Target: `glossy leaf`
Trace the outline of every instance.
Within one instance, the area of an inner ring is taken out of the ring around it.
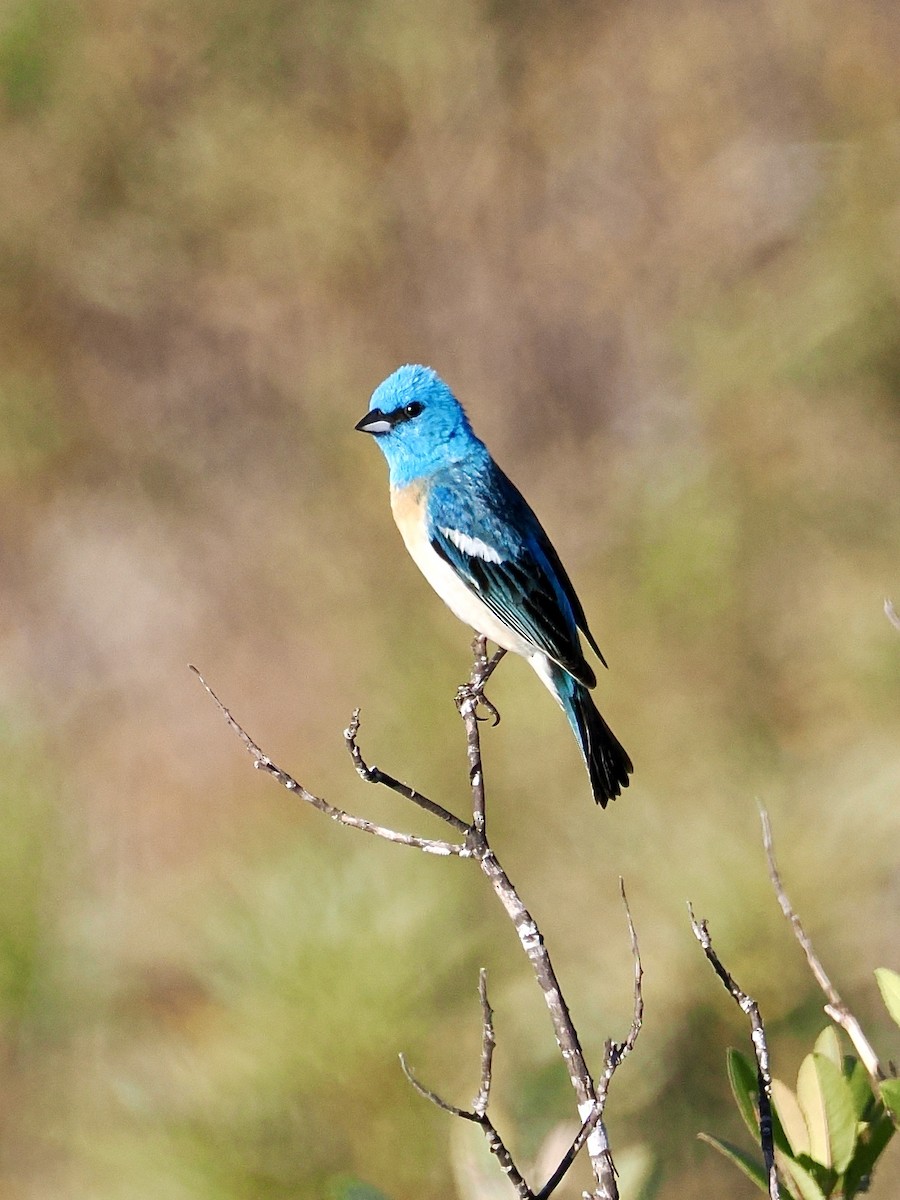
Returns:
[[[797,1099],[805,1120],[809,1135],[809,1156],[824,1166],[831,1166],[832,1162],[824,1099],[820,1086],[814,1058],[811,1054],[805,1057],[798,1072]]]
[[[784,1155],[776,1152],[776,1165],[780,1188],[781,1197],[789,1197],[793,1200],[801,1200],[799,1192],[785,1168],[785,1161],[790,1159],[791,1155]]]
[[[858,1135],[854,1155],[844,1174],[843,1189],[845,1200],[849,1200],[858,1193],[868,1190],[870,1176],[878,1159],[890,1141],[895,1131],[894,1124],[890,1116],[879,1104],[878,1111],[871,1122],[864,1124]]]
[[[831,1167],[824,1166],[807,1155],[799,1155],[796,1160],[797,1164],[814,1180],[822,1192],[827,1196],[831,1196],[840,1177],[839,1173]]]
[[[843,1073],[848,1083],[853,1101],[854,1111],[858,1119],[862,1119],[866,1114],[874,1100],[874,1096],[868,1074],[862,1062],[850,1055],[844,1058]]]
[[[787,1154],[792,1154],[791,1148],[780,1118],[779,1113],[774,1101],[774,1092],[771,1105],[773,1140],[775,1148]]]
[[[772,1079],[772,1101],[792,1154],[809,1153],[810,1143],[808,1128],[796,1096],[780,1079]]]
[[[751,1135],[756,1141],[759,1137],[758,1096],[758,1074],[756,1066],[745,1054],[734,1048],[729,1048],[727,1055],[727,1072],[732,1091],[738,1108]]]
[[[840,1069],[843,1064],[843,1056],[841,1044],[838,1032],[834,1025],[827,1025],[818,1036],[813,1049],[813,1053],[829,1059]]]
[[[820,1187],[813,1176],[796,1161],[784,1156],[779,1163],[779,1168],[786,1182],[792,1185],[792,1189],[801,1200],[827,1200],[826,1194]]]
[[[829,1148],[829,1162],[839,1174],[844,1171],[852,1158],[857,1136],[857,1119],[853,1095],[840,1067],[830,1058],[816,1052],[813,1056],[820,1090],[824,1106]]]
[[[900,974],[887,968],[878,968],[875,972],[876,979],[884,1001],[890,1015],[896,1024],[900,1027]]]
[[[733,1163],[764,1192],[768,1194],[768,1182],[766,1174],[759,1162],[752,1158],[744,1151],[731,1143],[719,1139],[709,1134],[702,1133],[698,1135],[700,1139],[715,1148]]]

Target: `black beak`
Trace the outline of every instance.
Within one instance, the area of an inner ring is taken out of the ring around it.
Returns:
[[[377,436],[389,432],[395,423],[390,416],[385,414],[380,409],[376,408],[369,411],[354,427],[358,431],[369,433]]]

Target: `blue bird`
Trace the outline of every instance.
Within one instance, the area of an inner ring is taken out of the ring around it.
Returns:
[[[354,427],[374,436],[389,465],[392,513],[409,553],[435,591],[461,620],[502,648],[524,656],[567,715],[586,764],[595,801],[602,807],[628,785],[633,764],[594,704],[589,691],[598,681],[581,648],[579,629],[605,666],[605,660],[589,629],[581,603],[552,544],[533,511],[472,430],[467,415],[446,384],[430,367],[408,364],[395,371],[373,392],[369,411]]]

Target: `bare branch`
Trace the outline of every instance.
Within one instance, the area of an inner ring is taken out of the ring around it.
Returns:
[[[420,1082],[413,1073],[404,1054],[400,1053],[399,1058],[402,1069],[407,1079],[418,1093],[424,1098],[442,1110],[455,1117],[477,1122],[478,1118],[475,1113],[463,1109],[451,1104]]]
[[[635,1008],[631,1031],[621,1046],[609,1041],[600,1091],[595,1085],[540,930],[496,856],[487,839],[484,786],[478,708],[484,705],[498,722],[500,714],[484,695],[484,685],[506,652],[501,650],[488,660],[485,638],[475,637],[473,670],[467,683],[458,690],[456,701],[465,727],[473,817],[471,826],[415,789],[365,762],[358,745],[360,715],[357,709],[343,735],[356,771],[364,781],[384,785],[466,836],[462,844],[418,837],[388,829],[341,810],[309,791],[279,767],[250,738],[195,668],[191,667],[253,759],[255,767],[267,771],[287,789],[335,821],[396,843],[411,846],[433,854],[475,858],[513,923],[546,1001],[557,1041],[575,1093],[582,1126],[569,1151],[540,1195],[547,1198],[562,1180],[581,1148],[586,1144],[597,1184],[589,1200],[618,1200],[615,1170],[601,1116],[612,1074],[633,1047],[642,1020],[641,967],[633,921],[622,888],[635,962]],[[481,1125],[490,1147],[523,1200],[535,1200],[487,1114],[490,1093],[494,1038],[492,1014],[487,995],[485,972],[481,972],[479,988],[482,1013],[481,1080],[473,1111],[458,1109],[421,1085],[401,1058],[408,1079],[424,1097],[451,1114]]]
[[[618,1200],[618,1191],[605,1128],[601,1121],[602,1105],[598,1111],[597,1091],[576,1030],[541,932],[488,842],[485,819],[485,794],[477,706],[482,697],[488,664],[485,638],[476,637],[473,644],[474,664],[469,682],[458,690],[457,702],[466,731],[473,810],[473,826],[467,843],[513,923],[523,949],[531,964],[549,1010],[557,1041],[574,1090],[597,1186],[593,1194],[594,1200]]]
[[[637,936],[626,894],[623,880],[620,876],[620,891],[625,909],[629,929],[634,968],[634,993],[633,1016],[628,1035],[623,1043],[607,1042],[604,1070],[596,1087],[596,1103],[593,1111],[583,1123],[581,1128],[551,1177],[537,1196],[537,1200],[547,1200],[565,1176],[596,1125],[603,1114],[610,1084],[615,1071],[634,1048],[642,1026],[643,1012],[642,980],[643,972]]]
[[[764,843],[770,878],[782,911],[792,926],[795,937],[804,953],[811,971],[828,1002],[824,1009],[828,1016],[846,1032],[865,1067],[877,1090],[877,1085],[886,1075],[873,1048],[866,1037],[859,1023],[842,999],[815,953],[811,942],[784,889],[776,863],[770,819],[765,808],[760,805],[760,813]]]
[[[601,1105],[597,1104],[589,1116],[583,1123],[571,1145],[548,1181],[536,1196],[534,1200],[547,1200],[563,1180],[586,1142],[589,1136],[600,1120],[603,1114],[603,1109]],[[610,1158],[610,1168],[614,1168]]]
[[[629,1032],[624,1042],[619,1044],[610,1041],[607,1047],[607,1064],[601,1084],[598,1088],[598,1097],[604,1100],[612,1077],[615,1071],[633,1050],[642,1027],[644,1008],[642,990],[643,971],[637,936],[624,885],[624,880],[620,877],[620,892],[625,910],[629,931],[634,968],[633,1003],[633,1015]]]
[[[724,966],[714,950],[706,921],[696,921],[692,907],[688,904],[692,929],[708,960],[723,984],[745,1014],[750,1018],[752,1042],[757,1063],[760,1136],[761,1146],[768,1182],[770,1200],[781,1200],[774,1154],[773,1127],[771,1101],[771,1078],[767,1040],[764,1026],[757,1002],[739,986]]]
[[[457,691],[456,702],[466,730],[469,776],[473,807],[473,830],[478,837],[486,839],[486,816],[484,780],[480,746],[480,736],[478,720],[478,705],[485,702],[483,688],[488,675],[488,661],[486,655],[486,638],[478,634],[473,640],[473,669],[468,683],[461,686]],[[500,719],[497,711],[488,701],[488,706],[493,709],[496,725]]]
[[[484,1133],[491,1153],[495,1155],[503,1170],[515,1188],[520,1200],[535,1200],[534,1194],[520,1173],[494,1125],[485,1112],[464,1110],[447,1102],[437,1094],[420,1083],[411,1070],[405,1057],[401,1053],[400,1060],[405,1076],[419,1094],[442,1110],[452,1115],[479,1125]]]
[[[488,1000],[487,989],[487,971],[481,967],[479,974],[479,993],[482,1015],[482,1035],[481,1080],[480,1089],[473,1106],[475,1112],[480,1115],[486,1113],[489,1102],[492,1079],[492,1068],[493,1052],[496,1045],[493,1026],[493,1011]]]
[[[360,714],[361,710],[357,708],[353,712],[350,724],[344,731],[344,739],[356,770],[360,777],[366,782],[385,786],[450,825],[464,836],[468,833],[469,827],[465,822],[440,805],[426,797],[415,789],[381,770],[376,766],[370,766],[364,761],[357,741],[361,723]]]
[[[363,831],[391,842],[412,847],[434,855],[468,857],[470,853],[466,845],[419,837],[392,830],[348,813],[309,791],[290,775],[275,764],[247,734],[194,666],[190,666],[225,718],[228,724],[238,736],[253,759],[255,767],[270,774],[289,791],[340,824]]]
[[[633,1050],[640,1032],[642,1025],[644,1007],[642,989],[643,970],[636,930],[634,924],[624,885],[624,879],[620,878],[620,890],[628,922],[632,952],[634,963],[634,1001],[632,1025],[628,1035],[619,1055],[619,1063]]]

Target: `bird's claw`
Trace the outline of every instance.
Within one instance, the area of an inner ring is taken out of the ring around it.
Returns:
[[[460,686],[457,691],[456,700],[457,707],[461,709],[465,701],[472,701],[476,720],[481,721],[491,720],[492,727],[496,727],[500,723],[501,717],[498,709],[486,696],[482,690],[484,684],[473,684],[469,683]],[[487,716],[479,716],[478,707],[483,706],[487,711]]]
[[[491,720],[491,727],[493,728],[499,725],[501,718],[499,710],[483,693],[477,697],[476,704],[479,703],[485,707],[488,715],[484,716],[478,716],[477,707],[475,712],[476,720],[484,721]]]

